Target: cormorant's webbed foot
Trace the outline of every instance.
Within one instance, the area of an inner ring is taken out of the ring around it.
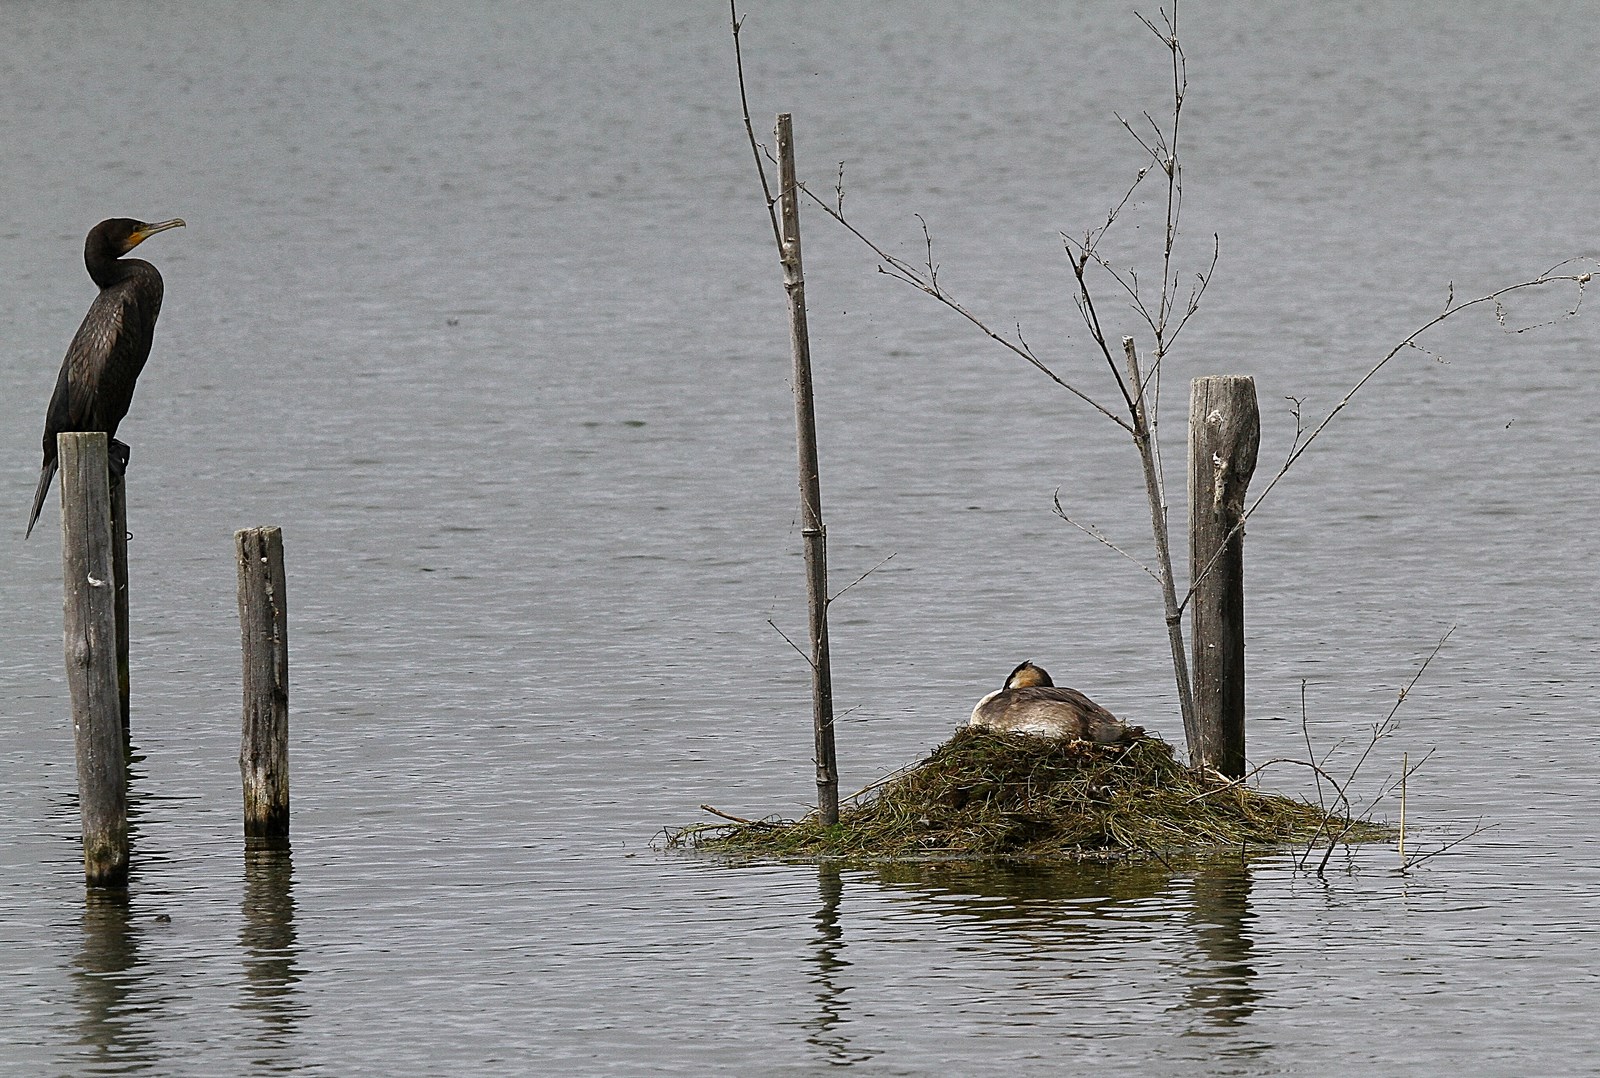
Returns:
[[[127,444],[113,438],[109,441],[108,450],[109,467],[112,475],[121,478],[125,473],[131,451]]]

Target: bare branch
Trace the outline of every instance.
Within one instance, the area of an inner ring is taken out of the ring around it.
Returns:
[[[844,594],[871,575],[896,556],[897,552],[890,554],[827,600],[829,606]]]
[[[767,624],[804,659],[809,666],[815,666],[810,656],[803,650],[777,626],[772,619],[767,619]]]
[[[1278,471],[1244,512],[1234,530],[1224,540],[1211,560],[1192,580],[1179,607],[1186,607],[1199,583],[1215,564],[1228,543],[1246,523],[1315,440],[1349,404],[1358,391],[1404,349],[1413,348],[1425,351],[1416,341],[1426,332],[1448,319],[1473,307],[1485,304],[1499,305],[1502,297],[1525,290],[1542,288],[1553,284],[1572,283],[1578,287],[1578,298],[1566,316],[1574,317],[1581,305],[1583,291],[1592,278],[1592,271],[1579,274],[1541,275],[1531,280],[1516,283],[1449,307],[1416,329],[1398,343],[1361,377],[1325,417],[1301,441],[1297,435],[1296,442]],[[1600,260],[1574,257],[1553,268],[1562,268],[1575,262],[1585,262],[1600,266]],[[1450,287],[1450,296],[1454,295],[1453,282]]]
[[[931,286],[936,290],[938,289],[938,268],[933,259],[931,234],[925,218],[919,213],[914,215],[920,223],[925,240],[926,254],[926,260],[925,264],[928,271],[928,280]]]
[[[1295,421],[1295,434],[1289,452],[1291,456],[1299,444],[1304,431],[1303,416],[1302,411],[1304,399],[1287,395],[1284,399],[1291,401],[1292,405],[1290,412]]]
[[[871,250],[880,261],[879,272],[905,283],[939,301],[963,317],[992,340],[1025,360],[1058,385],[1084,402],[1131,434],[1132,428],[1128,422],[1058,375],[1024,344],[1007,339],[946,292],[932,277],[931,256],[931,240],[925,232],[930,260],[930,272],[926,275],[904,260],[890,254],[858,229],[848,218],[817,196],[803,183],[796,185],[804,195]]]
[[[1349,772],[1341,791],[1352,783],[1378,742],[1396,731],[1395,716],[1409,693],[1422,676],[1456,627],[1452,624],[1409,682],[1399,691],[1395,705],[1383,721],[1374,725],[1372,735],[1367,746]],[[1317,870],[1318,876],[1322,875],[1332,854],[1333,844],[1331,842]],[[1353,820],[1340,834],[1340,841],[1354,825]]]
[[[1453,633],[1456,626],[1452,625],[1443,635],[1428,656],[1422,663],[1413,677],[1398,693],[1396,702],[1382,725],[1387,728],[1393,721],[1398,711],[1411,690],[1420,679]]]
[[[1302,678],[1300,684],[1301,726],[1307,749],[1307,759],[1314,761],[1316,757],[1311,742],[1308,725],[1306,702],[1306,693],[1307,683],[1306,679]],[[1319,804],[1326,814],[1326,803],[1324,797],[1321,772],[1319,770],[1315,772]]]
[[[1276,758],[1258,764],[1243,776],[1221,788],[1232,788],[1254,779],[1269,767],[1280,764],[1304,767],[1311,771],[1316,781],[1319,799],[1325,818],[1307,843],[1296,864],[1304,870],[1319,840],[1326,836],[1329,844],[1316,871],[1319,876],[1323,875],[1334,848],[1341,845],[1356,823],[1369,818],[1376,806],[1399,787],[1393,779],[1381,785],[1377,796],[1359,815],[1354,811],[1348,791],[1377,743],[1396,732],[1395,716],[1400,705],[1437,655],[1454,630],[1454,625],[1444,635],[1407,684],[1400,691],[1395,706],[1381,723],[1374,724],[1366,747],[1342,780],[1331,773],[1326,764],[1332,750],[1319,763],[1311,743],[1306,714],[1306,681],[1301,680],[1301,723],[1308,754],[1307,760]],[[1346,822],[1337,834],[1330,834],[1327,826],[1333,822],[1324,793],[1324,781],[1334,793],[1338,807]],[[1431,749],[1422,759],[1404,770],[1406,777],[1414,774],[1434,755]]]
[[[1139,185],[1150,172],[1150,167],[1146,166],[1137,171],[1135,178],[1121,198],[1108,212],[1106,222],[1096,230],[1091,230],[1086,234],[1083,245],[1086,250],[1092,250],[1100,239],[1117,219]],[[1063,233],[1063,238],[1072,241]]]
[[[1513,284],[1448,308],[1419,327],[1398,343],[1364,375],[1353,386],[1289,457],[1278,473],[1243,515],[1247,519],[1272,491],[1280,480],[1322,432],[1346,407],[1361,388],[1381,371],[1403,349],[1414,346],[1417,338],[1445,320],[1470,308],[1483,304],[1498,303],[1503,296],[1518,292],[1564,282],[1576,283],[1581,290],[1591,278],[1590,273],[1549,276],[1544,274],[1534,279]]]
[[[1402,865],[1400,871],[1404,873],[1417,865],[1442,854],[1484,832],[1493,828],[1495,824],[1483,824],[1480,817],[1479,822],[1468,832],[1430,852],[1409,858]]]
[[[781,228],[777,217],[776,200],[772,193],[762,159],[760,147],[755,135],[749,109],[740,42],[742,19],[737,15],[736,0],[730,0],[730,12],[743,120],[758,172],[776,244],[781,255],[783,247]]]
[[[1054,512],[1063,520],[1130,561],[1142,571],[1149,575],[1159,583],[1161,579],[1159,574],[1141,562],[1134,556],[1118,546],[1091,525],[1084,524],[1072,518],[1064,509],[1060,500],[1060,491],[1058,487],[1053,496]]]
[[[1078,294],[1075,298],[1079,310],[1092,337],[1099,348],[1123,396],[1130,415],[1136,412],[1135,396],[1124,379],[1116,360],[1113,356],[1105,333],[1101,326],[1090,289],[1085,278],[1086,265],[1090,256],[1086,253],[1084,257],[1073,262],[1073,268],[1078,284]],[[1136,418],[1134,424],[1122,424],[1130,434],[1134,434],[1138,422]]]
[[[1201,299],[1209,286],[1220,256],[1220,236],[1214,233],[1214,249],[1212,258],[1208,267],[1204,272],[1196,274],[1197,283],[1191,294],[1185,312],[1166,339],[1168,349],[1194,313],[1198,310]]]
[[[1153,160],[1154,166],[1166,171],[1166,159],[1159,146],[1153,146],[1145,141],[1144,137],[1140,135],[1126,119],[1119,114],[1112,113],[1123,127]],[[1161,142],[1161,133],[1157,127],[1157,143]],[[1145,117],[1149,119],[1149,114],[1145,112]]]

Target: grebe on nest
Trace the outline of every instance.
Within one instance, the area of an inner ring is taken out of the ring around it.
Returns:
[[[1086,741],[1108,745],[1125,744],[1145,735],[1143,729],[1126,725],[1105,709],[1074,689],[1055,686],[1047,672],[1026,660],[1011,672],[1002,689],[989,693],[974,708],[969,725],[989,728],[1001,732]]]

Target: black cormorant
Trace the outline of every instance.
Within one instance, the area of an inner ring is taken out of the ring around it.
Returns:
[[[117,427],[129,408],[136,381],[148,357],[163,296],[163,280],[154,266],[144,260],[120,258],[152,234],[186,224],[181,218],[151,224],[119,217],[102,221],[87,233],[84,264],[100,290],[66,352],[48,409],[43,437],[43,464],[26,534],[31,534],[57,468],[57,434],[64,432],[103,431],[108,436],[113,468],[119,471],[127,464],[128,447],[114,438]]]

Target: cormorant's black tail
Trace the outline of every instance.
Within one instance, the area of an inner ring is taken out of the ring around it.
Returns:
[[[30,517],[25,535],[25,539],[29,536],[39,516],[57,469],[57,460],[53,457],[44,462],[34,500]]]

